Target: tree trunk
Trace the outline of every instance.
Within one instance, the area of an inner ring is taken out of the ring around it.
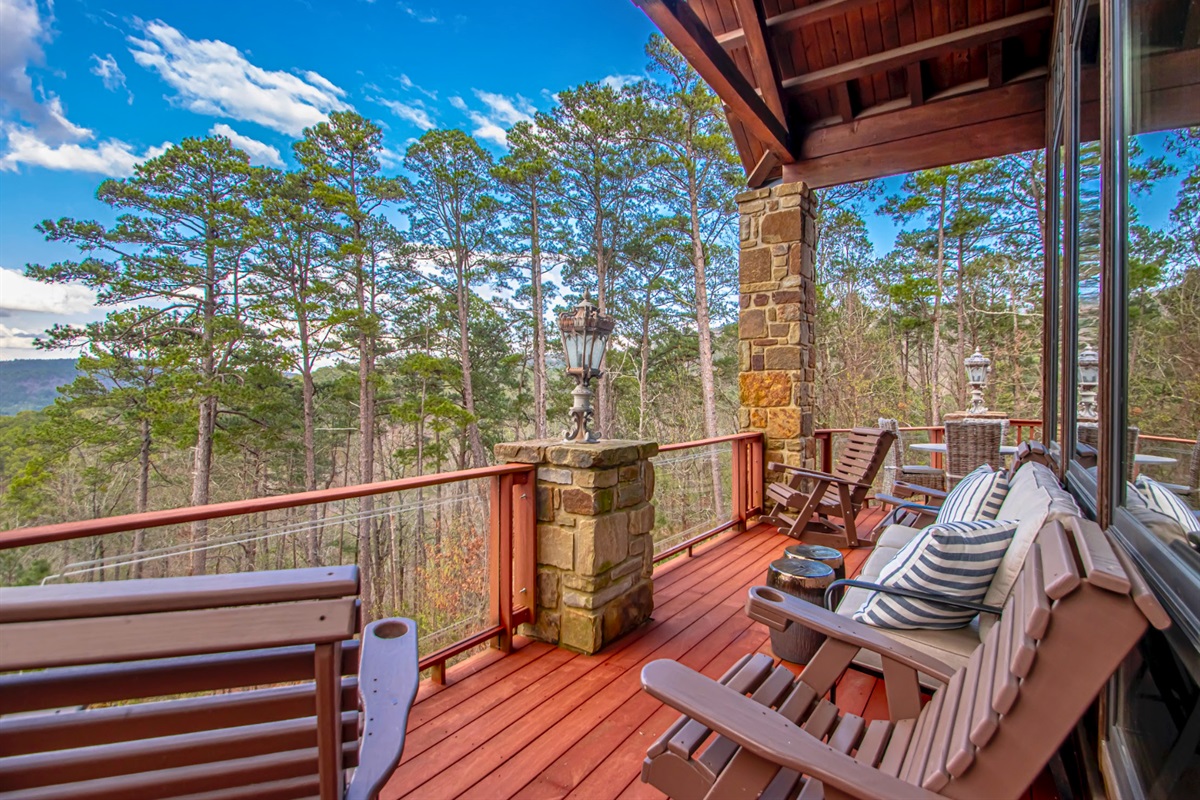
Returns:
[[[357,340],[359,361],[358,369],[359,389],[359,481],[364,484],[374,482],[374,420],[373,353],[372,338],[367,329],[368,303],[363,258],[361,254],[357,258],[357,273],[356,277],[357,303],[360,316]],[[364,616],[369,620],[373,611],[373,586],[371,534],[372,530],[371,518],[374,507],[374,497],[365,496],[360,499],[359,508],[357,553]],[[360,241],[362,236],[361,228],[355,227]]]
[[[539,202],[536,187],[531,191],[531,279],[534,298],[533,318],[534,332],[533,352],[534,360],[534,378],[535,438],[541,439],[547,437],[546,382],[546,339],[544,327],[544,303],[542,281],[542,258],[540,246],[540,237]]]
[[[317,487],[315,456],[315,413],[314,408],[315,388],[313,380],[311,364],[307,355],[307,348],[304,348],[303,358],[302,393],[303,442],[304,452],[305,486],[306,491],[314,491]],[[309,528],[308,533],[308,566],[320,566],[320,536],[319,505],[313,504],[308,507]]]
[[[945,224],[947,193],[944,184],[940,192],[937,234],[936,281],[937,289],[934,301],[931,362],[930,399],[930,425],[940,424],[941,415],[940,402],[940,374],[941,324],[941,302],[945,287]]]
[[[140,443],[138,464],[139,468],[137,488],[136,513],[145,513],[148,509],[149,481],[151,446],[152,442],[150,422],[148,418],[143,417],[140,421]],[[145,529],[139,529],[134,533],[133,546],[135,560],[132,566],[132,578],[141,579],[143,570],[140,555],[145,543]]]
[[[695,286],[695,313],[697,322],[701,389],[705,434],[706,439],[718,436],[715,402],[716,395],[710,322],[706,282],[706,262],[699,224],[698,191],[694,175],[689,172],[689,195],[690,229]],[[714,451],[711,461],[711,470],[714,511],[717,519],[724,519],[723,485],[719,456]]]
[[[643,308],[641,339],[639,351],[640,352],[638,389],[639,399],[638,428],[638,437],[642,439],[645,435],[644,427],[648,409],[648,396],[647,392],[650,348],[650,338],[649,331],[651,312],[651,291],[649,282],[645,292]]]
[[[601,364],[602,378],[594,384],[596,416],[598,430],[596,432],[598,436],[613,436],[613,431],[610,424],[612,411],[610,399],[611,379],[607,369],[608,356],[606,352]],[[598,202],[595,208],[596,215],[593,232],[593,244],[595,253],[597,274],[597,306],[600,314],[606,313],[607,268],[603,240],[603,212]]]
[[[473,388],[472,367],[469,346],[469,309],[470,289],[466,274],[467,265],[461,256],[456,270],[457,276],[456,296],[459,333],[459,351],[462,374],[462,388],[465,408],[471,418],[466,431],[470,455],[472,463],[468,466],[482,467],[487,465],[487,457],[483,447],[478,424],[476,418],[476,407]]]
[[[217,399],[214,386],[216,367],[215,351],[216,283],[216,262],[214,233],[208,232],[206,247],[206,273],[205,296],[203,303],[202,344],[202,376],[205,383],[198,411],[197,440],[194,458],[191,505],[200,506],[209,504],[213,442],[217,412]],[[206,520],[198,520],[191,525],[191,575],[203,575],[207,569],[206,550],[208,524]]]

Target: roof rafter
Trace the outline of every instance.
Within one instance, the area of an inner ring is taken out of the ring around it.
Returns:
[[[894,49],[855,59],[846,63],[785,79],[782,83],[785,89],[808,92],[831,87],[837,84],[896,68],[905,67],[912,62],[935,57],[946,53],[996,41],[1023,33],[1031,29],[1048,26],[1053,18],[1053,9],[1046,7],[967,28]]]
[[[761,4],[756,0],[735,0],[734,4],[745,35],[745,41],[755,79],[763,99],[778,119],[782,122],[786,120],[779,81],[779,73],[765,36],[761,13]]]
[[[877,4],[880,0],[820,0],[807,6],[765,18],[764,25],[769,33],[784,32],[829,19],[835,16],[857,10],[865,6]],[[727,48],[746,46],[746,31],[739,27],[717,36],[718,41]]]
[[[785,164],[794,160],[786,127],[745,78],[738,67],[687,3],[680,0],[633,0],[682,54],[733,112],[751,134],[757,138]]]

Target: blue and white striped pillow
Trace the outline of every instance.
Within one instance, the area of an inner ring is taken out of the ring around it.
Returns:
[[[1142,498],[1151,509],[1169,517],[1179,523],[1184,532],[1200,533],[1200,522],[1185,502],[1166,487],[1154,480],[1144,475],[1139,475],[1136,479],[1135,485]]]
[[[925,529],[896,554],[881,572],[875,583],[931,594],[948,596],[972,602],[982,602],[1019,524],[1016,520],[982,520],[931,525]],[[881,628],[904,629],[950,629],[964,626],[975,616],[975,612],[938,603],[879,592],[873,592],[852,617],[857,620]]]
[[[1001,506],[1010,489],[1005,473],[994,471],[989,465],[984,464],[965,476],[950,492],[943,503],[936,519],[937,524],[965,521],[992,520],[996,519]]]

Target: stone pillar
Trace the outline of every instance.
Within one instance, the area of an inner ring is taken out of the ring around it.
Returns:
[[[816,304],[814,254],[815,234],[815,197],[804,183],[790,183],[743,193],[736,197],[740,212],[739,427],[741,431],[762,431],[765,435],[765,460],[810,468],[817,468],[814,432],[815,329]],[[778,476],[764,477],[769,482]]]
[[[522,626],[522,634],[590,655],[649,618],[653,607],[653,547],[651,532],[654,522],[654,469],[648,459],[657,454],[658,444],[650,441],[607,440],[594,444],[580,444],[549,440],[496,444],[497,461],[537,464],[536,502],[537,514],[537,624]]]

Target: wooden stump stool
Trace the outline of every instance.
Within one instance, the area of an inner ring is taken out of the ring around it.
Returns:
[[[815,604],[822,605],[824,590],[834,579],[834,570],[826,564],[806,559],[783,558],[771,562],[768,568],[767,583],[769,587]],[[825,640],[825,636],[793,622],[783,631],[770,630],[773,653],[780,658],[795,663],[807,663]]]
[[[834,580],[840,580],[846,578],[846,574],[843,555],[839,550],[830,547],[818,545],[797,544],[785,548],[785,556],[789,558],[816,561],[826,564],[834,570]],[[844,593],[844,587],[838,587],[832,597],[833,607],[836,608]]]

